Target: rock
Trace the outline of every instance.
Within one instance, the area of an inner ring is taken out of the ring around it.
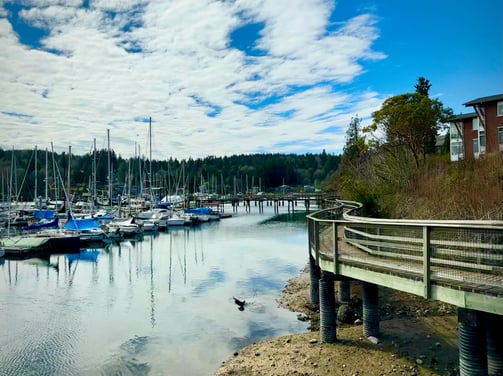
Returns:
[[[347,304],[343,304],[338,308],[337,313],[337,319],[341,322],[349,324],[353,322],[354,322],[355,314],[354,310]]]
[[[316,344],[318,342],[317,339],[312,339],[308,342],[311,344]]]
[[[301,313],[297,314],[297,319],[300,321],[308,321],[310,320],[310,316],[304,313]]]
[[[380,342],[381,341],[377,338],[373,336],[369,336],[367,339],[372,343],[375,344],[379,344]]]

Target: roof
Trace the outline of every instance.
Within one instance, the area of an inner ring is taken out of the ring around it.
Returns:
[[[477,117],[477,114],[474,112],[470,112],[472,113],[461,114],[454,116],[450,118],[449,117],[449,121],[453,121],[460,120],[468,119]]]
[[[466,106],[472,106],[480,104],[502,100],[503,100],[503,94],[496,94],[498,95],[494,95],[485,97],[478,98],[465,103],[463,104]]]

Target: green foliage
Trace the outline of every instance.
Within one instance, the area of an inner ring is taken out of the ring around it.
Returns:
[[[199,159],[178,160],[171,158],[162,161],[152,160],[152,186],[161,187],[160,194],[173,193],[177,187],[185,187],[185,192],[197,192],[201,184],[206,186],[210,193],[227,194],[237,192],[245,193],[253,188],[271,191],[283,184],[298,188],[307,185],[320,186],[323,181],[337,170],[342,156],[329,154],[324,151],[319,154],[258,154],[217,157],[211,156]],[[92,177],[93,163],[96,163],[96,177],[98,190],[106,190],[108,185],[108,150],[99,150],[82,156],[72,155],[70,163],[70,178],[73,193],[82,194],[89,190]],[[132,195],[139,193],[142,185],[147,180],[150,162],[142,158],[123,159],[112,151],[110,157],[114,194],[123,194],[130,183]],[[14,175],[18,181],[17,186],[23,198],[29,200],[33,199],[35,175],[33,158],[34,150],[15,150],[16,171]],[[49,195],[53,197],[57,175],[53,173],[53,158],[61,177],[66,182],[68,171],[68,153],[57,154],[48,152],[49,168]],[[12,150],[5,151],[0,148],[0,171],[3,175],[4,195],[7,196]],[[38,195],[45,195],[45,152],[38,151],[37,186]],[[21,177],[29,170],[28,178],[23,182]],[[58,197],[63,197],[61,191]]]
[[[442,129],[444,125],[452,115],[452,110],[449,108],[444,108],[443,104],[439,100],[429,98],[427,94],[430,87],[429,81],[420,76],[419,82],[416,86],[416,92],[403,94],[388,98],[383,104],[381,109],[373,113],[373,124],[367,129],[372,132],[380,131],[384,136],[384,140],[381,144],[387,144],[393,146],[403,146],[409,149],[412,153],[417,169],[425,160],[427,155],[435,152],[435,144],[438,131]]]
[[[379,197],[378,193],[370,183],[369,181],[360,179],[355,180],[347,179],[342,182],[341,189],[345,192],[347,192],[347,199],[359,202],[363,204],[363,206],[361,214],[365,216],[372,217],[377,217],[380,215],[381,211],[379,207]]]
[[[436,135],[453,112],[448,108],[444,108],[441,102],[428,96],[431,85],[424,77],[419,77],[415,92],[398,95],[387,99],[379,110],[373,113],[373,123],[362,129],[358,117],[351,119],[346,135],[346,143],[339,170],[328,181],[327,186],[337,191],[341,197],[362,202],[366,205],[369,214],[385,217],[397,212],[397,205],[406,192],[417,188],[417,173],[426,163],[427,157],[435,154]],[[366,139],[365,134],[373,136]]]
[[[429,90],[431,87],[430,81],[423,77],[419,77],[418,79],[418,83],[415,85],[416,91],[416,93],[418,93],[425,96],[429,96]]]

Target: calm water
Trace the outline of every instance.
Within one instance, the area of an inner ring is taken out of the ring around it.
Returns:
[[[298,321],[295,313],[278,307],[277,301],[287,280],[297,275],[307,262],[307,228],[304,221],[294,221],[289,214],[286,220],[269,220],[274,214],[268,206],[261,215],[255,207],[248,215],[241,206],[234,217],[192,228],[183,228],[144,237],[141,241],[127,241],[87,254],[89,259],[71,260],[69,255],[52,255],[49,260],[32,259],[20,261],[5,260],[0,267],[0,375],[211,375],[221,363],[240,348],[261,339],[306,330],[308,324]],[[233,296],[246,300],[247,305],[241,312],[232,300]]]

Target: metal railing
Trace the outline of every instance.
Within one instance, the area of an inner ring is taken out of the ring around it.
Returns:
[[[503,221],[446,221],[400,220],[365,218],[355,215],[361,207],[360,203],[332,200],[327,208],[307,216],[308,221],[310,253],[322,270],[339,275],[363,280],[464,307],[495,313],[503,314]]]

